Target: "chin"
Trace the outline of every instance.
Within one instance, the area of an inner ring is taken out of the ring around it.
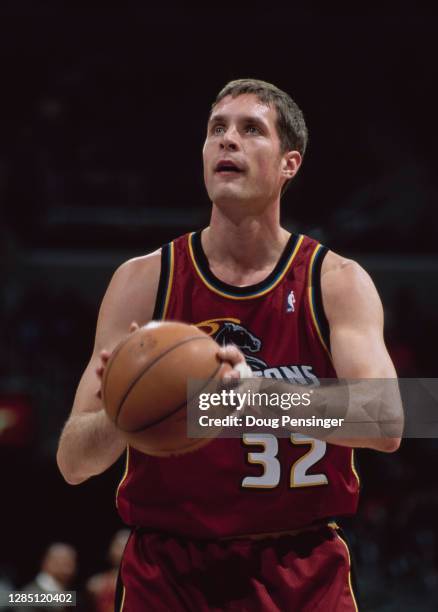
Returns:
[[[209,192],[210,198],[215,203],[221,201],[225,202],[231,200],[247,200],[249,196],[248,191],[237,185],[225,184],[226,185],[217,186]]]

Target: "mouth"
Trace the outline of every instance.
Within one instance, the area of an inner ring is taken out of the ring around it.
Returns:
[[[225,160],[218,162],[215,168],[215,173],[223,175],[236,175],[241,174],[245,171],[232,161]]]

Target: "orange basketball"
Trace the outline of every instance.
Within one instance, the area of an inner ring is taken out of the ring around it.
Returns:
[[[152,322],[132,333],[115,348],[105,368],[102,384],[102,393],[104,405],[109,418],[125,433],[129,444],[135,448],[152,455],[166,456],[188,452],[208,442],[208,438],[187,438],[187,380],[192,379],[211,383],[222,378],[223,374],[231,368],[230,364],[221,362],[217,357],[218,345],[213,339],[195,326],[177,322]]]

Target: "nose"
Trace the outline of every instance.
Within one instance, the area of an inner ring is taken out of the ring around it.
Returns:
[[[239,146],[238,141],[238,133],[236,129],[230,126],[224,133],[221,143],[220,142],[221,149],[234,151],[238,149]]]

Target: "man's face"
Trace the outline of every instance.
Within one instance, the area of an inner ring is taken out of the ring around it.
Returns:
[[[276,108],[265,105],[253,94],[244,94],[233,98],[229,96],[222,99],[215,107],[208,122],[207,135],[203,150],[204,172],[204,179],[210,199],[216,204],[246,200],[258,201],[262,204],[277,198],[285,179],[284,169],[287,165],[287,154],[281,155],[280,142],[276,127]]]
[[[47,554],[43,564],[42,569],[57,580],[61,585],[66,586],[70,584],[75,575],[77,562],[76,557],[76,552],[70,546],[59,544],[52,547]]]

